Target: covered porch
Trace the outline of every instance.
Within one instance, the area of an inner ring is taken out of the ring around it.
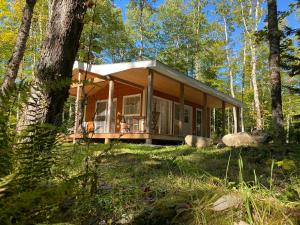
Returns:
[[[83,128],[87,137],[105,139],[106,144],[112,139],[144,139],[147,143],[151,143],[153,139],[160,140],[167,140],[182,141],[187,134],[192,134],[205,137],[210,137],[210,111],[214,108],[222,108],[222,117],[223,121],[222,126],[223,134],[225,129],[225,107],[236,107],[238,112],[242,105],[239,101],[233,98],[207,86],[202,83],[184,75],[159,62],[155,61],[146,61],[89,66],[83,63],[75,63],[73,71],[73,78],[74,82],[70,89],[70,95],[76,97],[74,133],[70,135],[74,140],[83,137]],[[84,120],[83,124],[79,124],[80,110],[80,102],[84,99],[86,103],[84,109]]]

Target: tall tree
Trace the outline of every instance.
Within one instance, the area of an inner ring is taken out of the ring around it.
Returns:
[[[132,30],[131,34],[133,35],[135,40],[138,47],[138,58],[141,59],[146,56],[146,57],[150,57],[155,53],[150,49],[154,44],[153,40],[156,38],[155,32],[156,28],[155,27],[155,22],[153,21],[153,17],[155,13],[154,2],[155,4],[156,0],[130,0],[127,6],[127,24]]]
[[[7,71],[4,81],[1,87],[1,91],[3,95],[7,94],[8,90],[12,88],[15,84],[15,80],[17,76],[20,64],[23,58],[26,46],[26,43],[29,35],[33,13],[34,7],[36,3],[36,0],[26,0],[25,7],[24,5],[21,24],[19,29],[17,38],[15,46],[11,57],[8,64]]]
[[[70,83],[73,65],[78,50],[80,37],[83,27],[83,18],[86,11],[86,5],[84,0],[52,0],[51,4],[50,15],[48,20],[46,33],[41,50],[41,56],[36,71],[35,83],[31,90],[31,97],[29,98],[27,106],[23,113],[22,118],[19,122],[18,127],[22,129],[23,126],[34,122],[46,123],[54,125],[59,125],[61,121],[63,107],[64,103],[68,96],[68,92]]]
[[[277,4],[276,0],[268,0],[268,28],[269,50],[270,50],[269,55],[269,68],[271,87],[272,114],[273,133],[274,141],[283,142],[285,141],[284,128],[283,120],[282,103],[281,85],[280,66],[280,37],[281,35],[278,28],[277,8]]]
[[[251,82],[253,90],[254,103],[254,107],[256,114],[256,129],[260,130],[263,129],[263,123],[261,110],[259,92],[257,82],[257,46],[256,37],[255,35],[258,30],[258,25],[261,18],[261,10],[262,12],[260,1],[262,0],[257,0],[253,2],[251,1],[244,3],[244,1],[241,1],[241,6],[242,18],[244,26],[245,31],[247,35],[247,39],[249,40],[249,44],[251,55],[251,62],[252,66],[251,75]]]

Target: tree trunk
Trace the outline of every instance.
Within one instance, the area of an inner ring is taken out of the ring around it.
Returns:
[[[27,106],[17,127],[21,130],[24,125],[40,122],[55,125],[60,125],[62,116],[63,106],[68,96],[68,92],[72,75],[73,64],[78,50],[80,37],[83,27],[83,19],[86,9],[84,0],[53,0],[51,4],[51,15],[48,21],[46,35],[42,46],[41,55],[37,68],[35,82],[31,90],[31,97],[29,98]]]
[[[257,88],[256,66],[257,68],[256,52],[256,48],[257,48],[255,40],[255,33],[256,33],[258,29],[258,25],[261,18],[259,11],[261,10],[260,4],[259,0],[256,0],[254,6],[255,4],[255,13],[253,16],[253,7],[252,3],[251,3],[248,15],[245,15],[243,2],[241,2],[241,12],[245,30],[248,37],[251,53],[251,62],[252,66],[251,75],[251,80],[250,87],[254,88],[253,89],[254,97],[253,111],[255,111],[256,115],[255,120],[256,118],[256,129],[260,130],[263,129],[262,117],[260,104],[258,86]],[[249,16],[250,20],[249,24],[247,24],[247,19]]]
[[[257,83],[256,70],[257,66],[256,53],[256,44],[251,41],[251,47],[250,45],[251,51],[251,61],[252,65],[251,78],[251,83],[253,88],[254,102],[254,106],[256,114],[256,129],[261,130],[263,129],[262,119],[260,103],[259,97],[259,93]]]
[[[231,95],[234,99],[235,98],[234,87],[233,74],[232,67],[229,54],[228,47],[229,46],[226,46],[226,54],[229,72],[230,84],[230,89]],[[234,125],[233,130],[234,133],[237,133],[238,128],[237,127],[237,114],[236,107],[233,107],[233,121]],[[228,39],[227,22],[225,17],[223,18],[224,22],[224,27],[225,39],[226,45],[228,45]]]
[[[270,54],[269,57],[269,68],[271,87],[272,109],[273,136],[274,141],[284,143],[285,139],[284,132],[283,116],[282,107],[281,83],[280,70],[280,33],[278,28],[277,9],[277,4],[276,0],[268,0],[268,34]]]
[[[22,19],[17,38],[15,46],[11,57],[8,63],[7,73],[4,79],[4,81],[1,87],[1,91],[2,95],[7,95],[10,89],[12,89],[15,85],[15,80],[17,76],[20,64],[23,58],[26,46],[27,38],[28,40],[31,24],[31,22],[33,14],[33,10],[36,3],[36,0],[26,0],[25,6],[24,6],[22,15]]]

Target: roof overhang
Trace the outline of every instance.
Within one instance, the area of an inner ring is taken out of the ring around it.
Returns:
[[[79,62],[77,61],[74,63],[73,70],[86,71],[91,73],[96,74],[103,78],[108,77],[111,75],[132,69],[140,69],[145,68],[151,69],[168,77],[179,82],[198,90],[204,93],[206,93],[219,99],[233,106],[239,107],[243,107],[243,103],[240,101],[222,92],[208,86],[201,82],[197,80],[187,76],[180,72],[175,70],[164,64],[156,60],[149,60],[147,61],[143,61],[120,63],[109,64],[95,65],[89,65],[86,63]]]

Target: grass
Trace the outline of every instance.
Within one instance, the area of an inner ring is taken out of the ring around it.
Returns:
[[[0,200],[0,224],[147,224],[151,225],[174,224],[232,224],[241,220],[245,221],[250,224],[300,224],[300,181],[299,177],[300,147],[296,145],[274,146],[276,145],[261,146],[257,148],[229,148],[219,149],[213,148],[198,149],[185,146],[149,146],[134,144],[116,143],[110,146],[99,144],[93,144],[88,147],[84,145],[62,145],[55,164],[52,170],[53,179],[39,188],[30,192],[23,192]],[[215,212],[211,209],[212,205],[217,199],[226,194],[236,194],[243,200],[240,205],[220,212]]]

